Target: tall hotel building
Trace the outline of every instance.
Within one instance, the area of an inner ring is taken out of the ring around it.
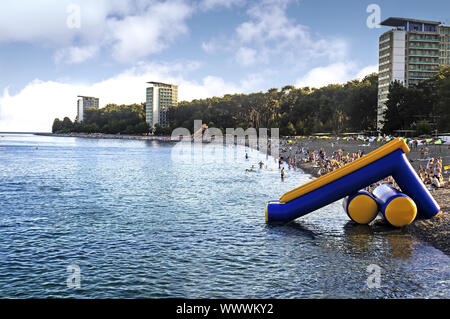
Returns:
[[[78,96],[77,103],[77,121],[81,123],[84,119],[84,113],[87,108],[99,108],[99,98],[84,96]]]
[[[168,113],[171,108],[177,106],[178,100],[178,86],[159,82],[146,82],[152,85],[146,89],[146,121],[152,128],[158,123],[163,127],[169,126],[169,122]]]
[[[441,66],[450,65],[450,26],[442,26],[440,22],[401,18],[389,18],[380,24],[394,28],[379,37],[379,71],[377,125],[379,131],[383,126],[383,114],[386,108],[385,104],[388,99],[389,86],[392,82],[397,81],[401,82],[404,86],[408,87],[416,85],[421,81],[433,77],[439,70]]]

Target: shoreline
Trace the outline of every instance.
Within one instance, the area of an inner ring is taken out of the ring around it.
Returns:
[[[402,228],[395,228],[388,226],[386,222],[379,217],[372,222],[369,226],[387,226],[382,228],[382,231],[394,232],[399,230],[399,229],[408,233],[420,240],[430,244],[444,253],[450,256],[450,231],[450,190],[442,188],[431,191],[431,194],[441,208],[441,214],[430,219],[417,219],[412,223]],[[309,174],[315,178],[319,177],[316,170],[311,163],[302,163],[298,165],[305,174]],[[380,227],[374,227],[375,230]]]
[[[133,140],[147,140],[154,141],[169,142],[173,142],[170,136],[165,136],[143,135],[118,135],[114,134],[92,133],[33,133],[33,135],[43,136],[56,137],[66,137],[79,138],[102,139],[110,139]]]
[[[412,223],[402,228],[394,228],[390,226],[382,219],[378,218],[368,225],[376,231],[390,232],[403,231],[408,233],[418,239],[431,245],[450,257],[450,234],[449,230],[450,226],[450,188],[439,188],[430,192],[433,197],[439,205],[442,213],[430,219],[417,219]],[[362,143],[350,142],[342,142],[337,145],[336,144],[331,147],[331,142],[312,140],[314,141],[306,141],[308,148],[315,149],[324,148],[328,154],[332,154],[333,150],[341,148],[346,151],[353,152],[358,148],[362,149],[367,153],[382,145],[377,143],[374,147],[361,146]],[[314,178],[319,177],[318,170],[311,162],[306,163],[298,162],[298,167],[305,173],[310,175]],[[419,159],[420,149],[413,150],[407,155],[413,166],[416,170],[419,165],[424,163]],[[450,152],[446,149],[436,148],[430,154],[430,156],[443,156],[448,157]],[[283,139],[286,147],[286,143],[287,139]],[[288,155],[293,155],[290,151]]]

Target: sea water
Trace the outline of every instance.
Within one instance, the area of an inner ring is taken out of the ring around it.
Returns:
[[[151,141],[112,140],[37,136],[29,134],[0,134],[0,298],[80,297],[85,298],[144,298],[167,297],[208,298],[450,298],[449,257],[426,243],[417,240],[403,230],[394,230],[388,227],[381,230],[352,224],[337,202],[286,225],[266,225],[264,218],[266,201],[279,198],[284,192],[312,180],[310,175],[286,168],[283,182],[275,158],[241,146],[226,146],[202,143],[201,157],[196,149],[190,153],[195,156],[180,158],[179,148],[187,148],[189,154],[191,146]],[[264,161],[262,170],[257,164]]]

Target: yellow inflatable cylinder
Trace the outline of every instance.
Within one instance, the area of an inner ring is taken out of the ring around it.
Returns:
[[[368,224],[374,220],[377,216],[379,210],[378,205],[374,197],[368,192],[364,190],[361,190],[355,194],[351,196],[346,197],[343,202],[343,207],[350,219],[359,224]]]
[[[377,201],[383,216],[388,223],[396,227],[402,227],[411,224],[417,216],[417,206],[413,200],[390,185],[384,184],[377,187],[373,192],[373,194]]]

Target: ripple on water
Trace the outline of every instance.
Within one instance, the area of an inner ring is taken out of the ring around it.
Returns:
[[[264,210],[266,202],[309,180],[309,176],[287,169],[285,182],[281,182],[276,162],[256,152],[238,146],[236,161],[210,160],[219,155],[207,155],[208,144],[204,162],[174,162],[172,145],[135,141],[74,139],[7,135],[2,141],[0,156],[0,196],[2,200],[0,222],[0,296],[5,297],[93,297],[97,298],[170,297],[214,297],[337,298],[348,297],[367,298],[416,297],[449,298],[449,261],[446,255],[400,231],[382,231],[350,223],[337,202],[285,226],[264,224]],[[67,288],[67,265],[78,264],[81,269],[81,289]],[[372,264],[380,266],[382,287],[373,290],[367,287],[368,267]],[[245,169],[257,164],[261,159],[268,164],[268,169],[245,175]],[[251,157],[247,162],[244,158],[246,150]],[[233,154],[236,148],[227,148]]]

